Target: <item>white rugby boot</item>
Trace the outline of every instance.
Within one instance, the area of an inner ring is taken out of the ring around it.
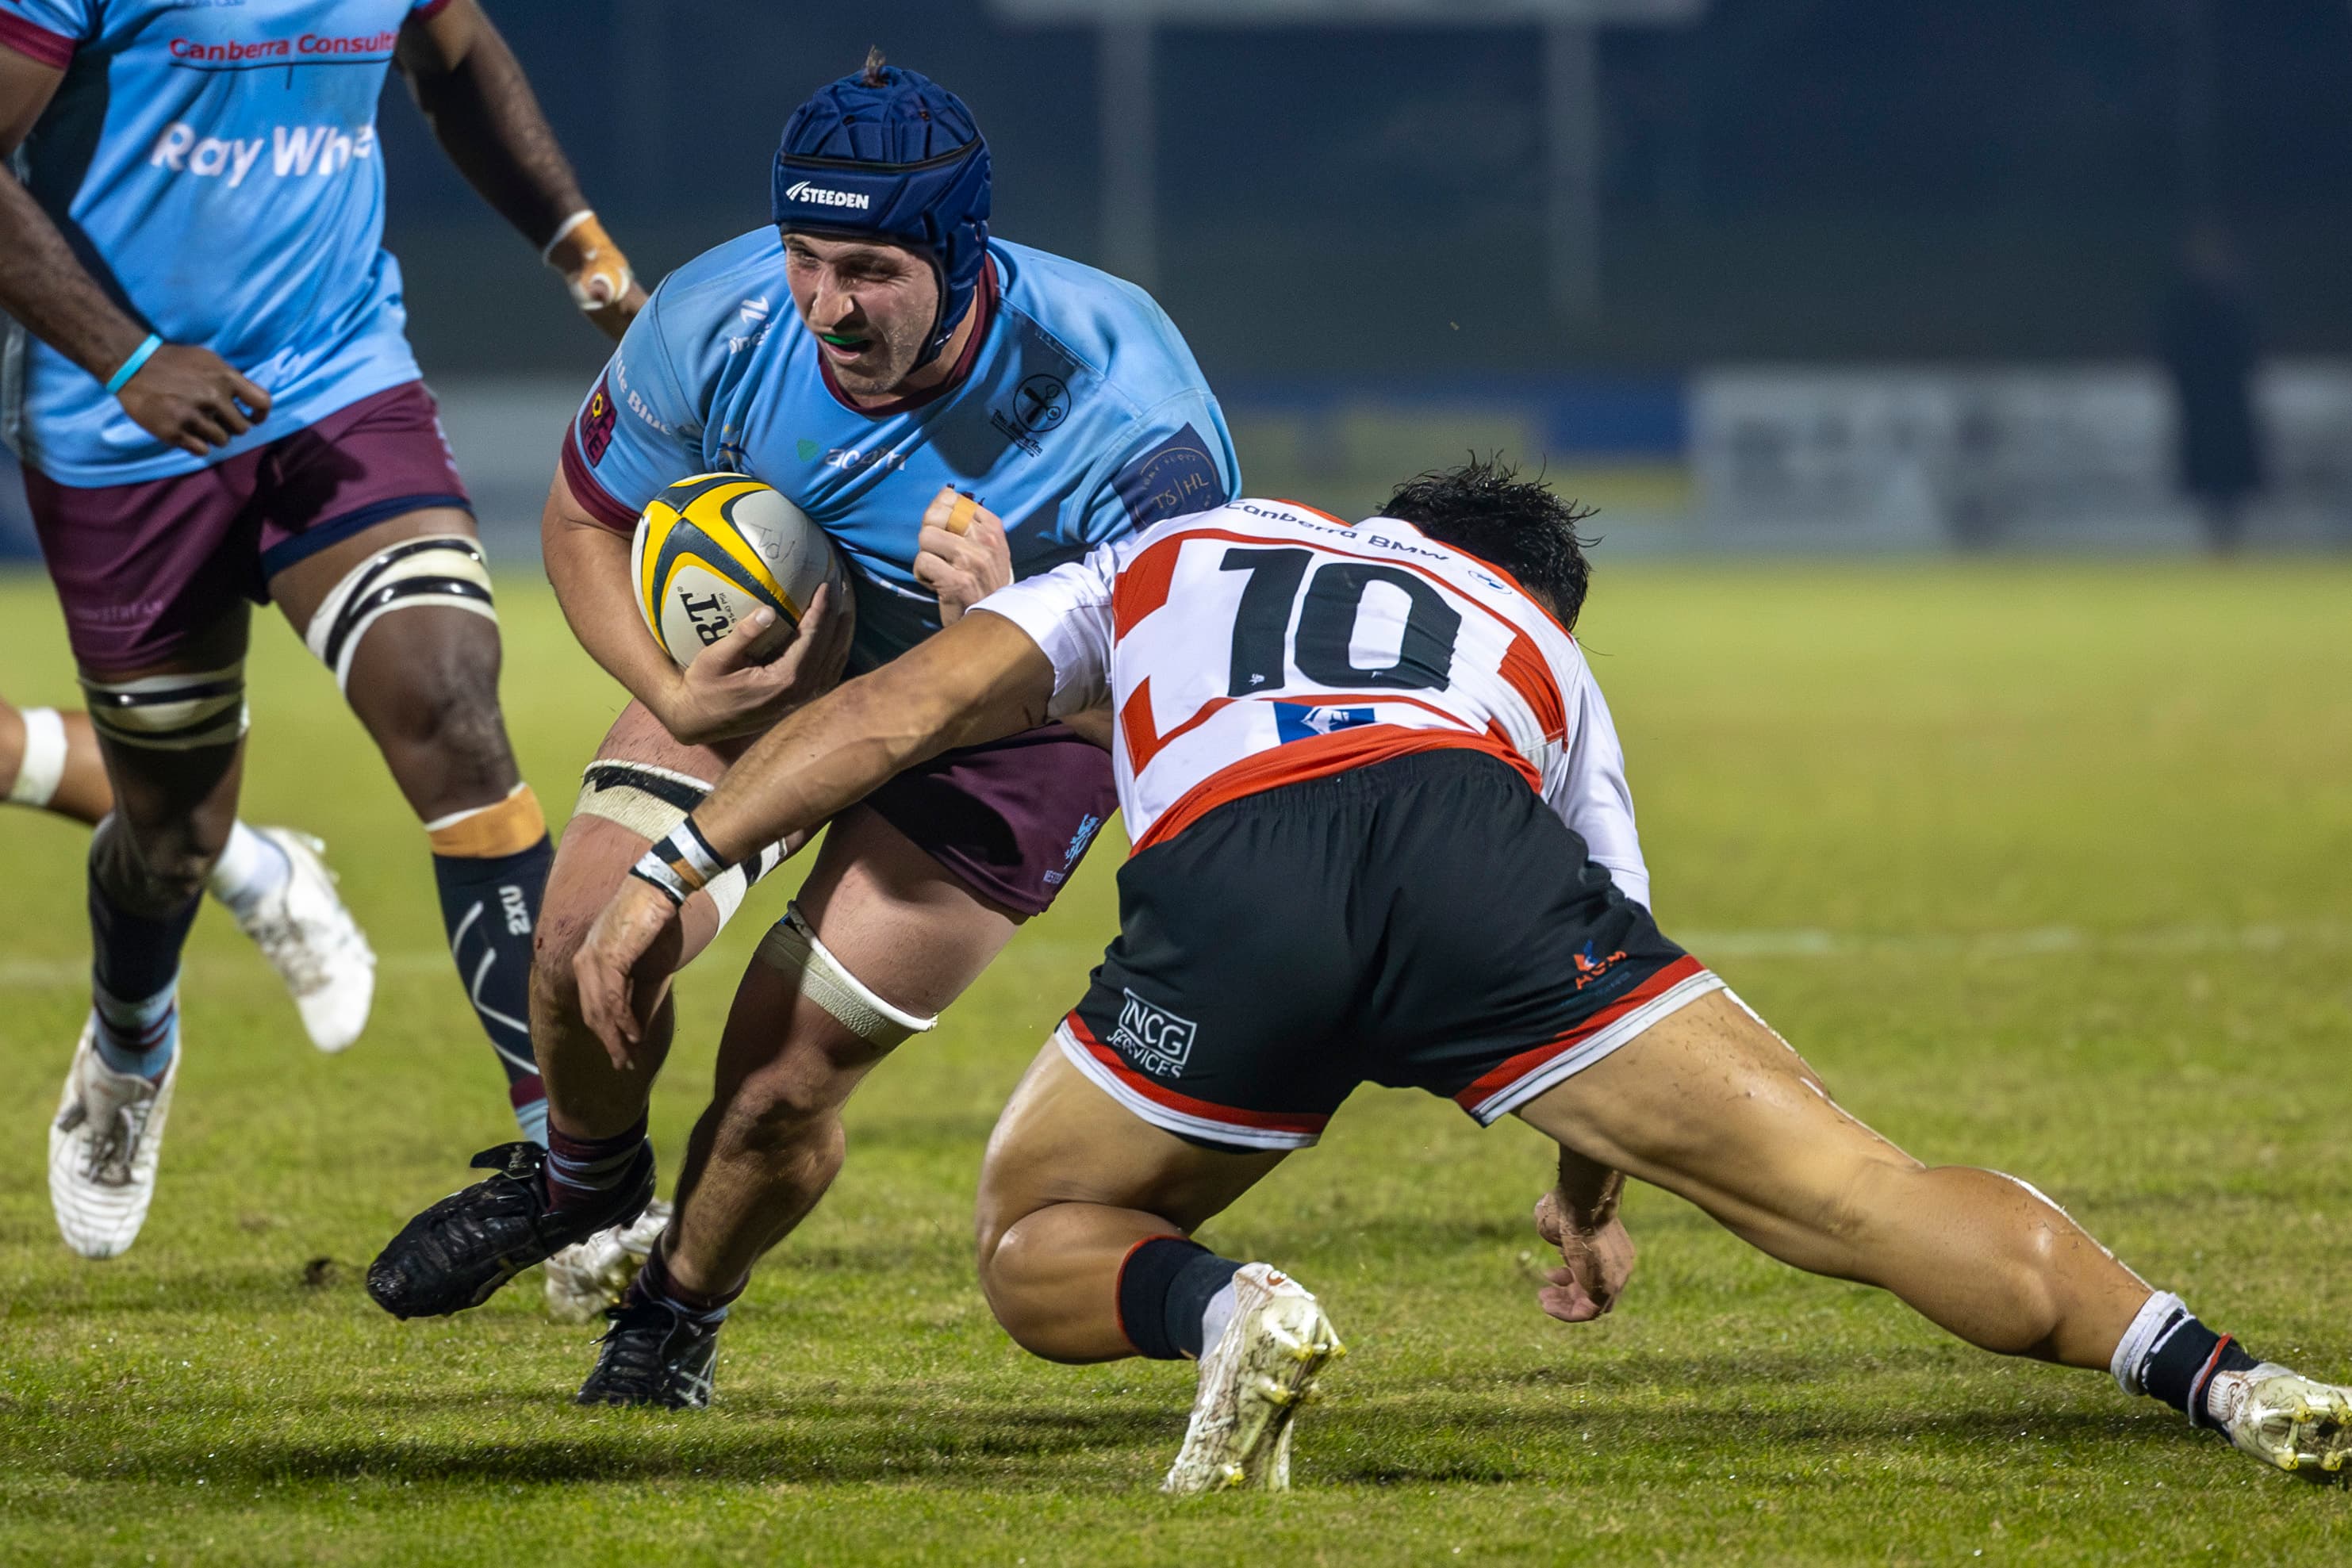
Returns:
[[[264,827],[252,830],[285,854],[290,870],[286,881],[237,922],[282,978],[293,998],[312,1044],[322,1052],[338,1053],[357,1041],[369,1018],[374,987],[376,958],[359,926],[335,890],[335,875],[321,858],[321,841],[286,828]]]
[[[581,1324],[598,1321],[608,1309],[618,1304],[668,1223],[672,1211],[671,1204],[656,1199],[632,1224],[606,1228],[549,1257],[543,1266],[548,1315],[557,1322]]]
[[[110,1070],[97,1052],[94,1023],[86,1024],[77,1047],[57,1116],[49,1131],[48,1183],[56,1220],[66,1244],[80,1257],[96,1260],[112,1258],[127,1250],[141,1230],[153,1196],[160,1149],[180,1062],[176,1052],[159,1082]]]
[[[1236,1308],[1220,1340],[1199,1361],[1198,1391],[1183,1446],[1160,1489],[1171,1494],[1193,1494],[1224,1489],[1287,1490],[1289,1482],[1289,1433],[1297,1407],[1313,1395],[1318,1375],[1325,1364],[1346,1351],[1313,1294],[1266,1263],[1251,1263],[1234,1275]]]
[[[2206,1394],[2207,1408],[2237,1448],[2277,1469],[2323,1482],[2352,1479],[2346,1472],[2352,1468],[2352,1389],[2321,1383],[2276,1364],[2265,1363],[2245,1371],[2216,1373]]]

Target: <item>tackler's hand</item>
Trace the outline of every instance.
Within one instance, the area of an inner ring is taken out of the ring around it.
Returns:
[[[1558,1190],[1546,1193],[1536,1207],[1534,1217],[1538,1233],[1560,1253],[1561,1266],[1541,1271],[1547,1284],[1538,1292],[1538,1303],[1548,1314],[1570,1324],[1593,1321],[1612,1311],[1630,1279],[1635,1258],[1635,1245],[1611,1205],[1611,1212],[1598,1222],[1581,1221],[1570,1215]]]
[[[592,212],[576,214],[546,248],[543,259],[562,276],[575,305],[602,331],[617,342],[647,298],[646,291],[636,282],[631,264]]]
[[[785,649],[763,664],[753,653],[775,625],[775,612],[764,607],[744,620],[681,671],[671,698],[658,716],[681,744],[695,745],[763,732],[791,712],[829,691],[840,679],[847,659],[854,628],[855,611],[845,594],[830,584],[819,588]]]
[[[918,540],[919,552],[912,567],[917,580],[939,598],[942,624],[953,624],[969,608],[1013,580],[1008,542],[1001,519],[971,497],[944,486],[927,509]]]
[[[634,1050],[643,1041],[645,1024],[663,999],[683,948],[679,910],[664,893],[641,878],[626,875],[610,903],[602,911],[572,959],[581,1014],[605,1048],[617,1071],[635,1071]]]

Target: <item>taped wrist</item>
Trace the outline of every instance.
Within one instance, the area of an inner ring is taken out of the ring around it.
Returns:
[[[689,817],[651,846],[632,869],[632,874],[655,885],[680,905],[730,868],[729,862],[718,854]]]
[[[584,210],[567,218],[542,251],[542,260],[563,276],[575,304],[583,311],[593,311],[614,305],[626,297],[635,281],[634,271],[623,252],[610,237],[593,211]]]
[[[911,1036],[935,1029],[939,1018],[915,1014],[893,1006],[860,981],[825,950],[795,903],[762,940],[756,957],[794,981],[800,992],[840,1022],[855,1036],[882,1050],[892,1049]]]
[[[616,759],[598,759],[586,768],[573,816],[603,818],[648,841],[657,841],[673,831],[709,793],[712,785],[690,775],[649,764]],[[721,930],[737,915],[751,887],[787,858],[782,842],[768,846],[712,879],[704,889],[716,909]]]

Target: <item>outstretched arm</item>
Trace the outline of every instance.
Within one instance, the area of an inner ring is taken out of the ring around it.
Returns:
[[[395,60],[437,141],[473,188],[563,274],[577,303],[599,328],[616,340],[646,298],[625,257],[598,224],[514,54],[476,0],[451,0],[431,14],[414,16],[402,31]]]
[[[1028,633],[1003,616],[971,613],[904,655],[793,713],[737,762],[697,810],[647,858],[666,863],[665,883],[628,876],[603,912],[573,959],[583,1012],[617,1063],[626,1068],[662,977],[649,977],[646,1008],[634,1005],[632,970],[677,914],[677,878],[689,887],[795,831],[813,831],[908,767],[954,747],[1002,738],[1045,723],[1056,680],[1053,663]]]

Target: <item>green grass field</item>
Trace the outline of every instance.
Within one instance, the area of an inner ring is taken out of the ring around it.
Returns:
[[[851,1110],[849,1166],[825,1207],[761,1271],[727,1332],[715,1409],[696,1416],[574,1409],[590,1333],[543,1321],[534,1277],[467,1318],[404,1326],[366,1301],[359,1272],[406,1215],[461,1182],[466,1155],[510,1134],[499,1081],[446,965],[420,835],[325,677],[274,620],[260,632],[247,816],[321,832],[384,961],[373,1030],[347,1057],[314,1055],[270,975],[215,911],[196,929],[186,984],[188,1052],[153,1217],[129,1257],[93,1266],[57,1241],[44,1193],[42,1128],[85,1004],[80,831],[20,811],[0,817],[9,893],[0,917],[0,1559],[30,1563],[1146,1563],[2352,1561],[2352,1498],[2268,1476],[2099,1376],[1994,1360],[1948,1342],[1874,1291],[1804,1278],[1748,1252],[1677,1200],[1637,1191],[1628,1215],[1643,1249],[1632,1292],[1609,1322],[1570,1330],[1534,1307],[1527,1209],[1549,1176],[1543,1148],[1516,1124],[1482,1134],[1451,1105],[1375,1091],[1208,1235],[1226,1253],[1282,1260],[1319,1291],[1356,1349],[1299,1433],[1295,1494],[1174,1503],[1152,1490],[1182,1430],[1190,1369],[1139,1363],[1072,1371],[1026,1360],[993,1327],[973,1283],[966,1239],[978,1157],[995,1110],[1111,929],[1108,853],[928,1038],[878,1071]],[[1733,979],[1864,1117],[1923,1156],[2028,1175],[2144,1271],[2265,1353],[2352,1378],[2352,569],[2294,561],[2215,570],[2181,564],[1604,569],[1585,632],[1627,742],[1663,925]],[[572,646],[543,591],[505,584],[508,708],[528,773],[558,810],[618,695]],[[739,965],[785,894],[773,885],[682,985],[682,1038],[654,1125],[670,1161],[702,1097],[709,1048]],[[41,583],[0,584],[0,690],[17,702],[74,700],[61,635]]]

